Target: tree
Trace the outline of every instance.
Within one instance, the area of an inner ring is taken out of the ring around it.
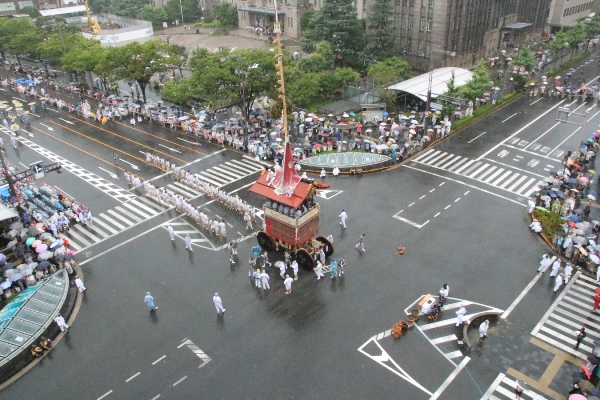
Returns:
[[[394,23],[391,17],[390,9],[392,9],[392,4],[391,0],[375,0],[367,18],[364,55],[370,59],[374,59],[379,60],[391,57],[395,54],[394,48],[395,40],[393,33],[395,29]]]
[[[550,54],[553,59],[559,58],[563,53],[565,49],[569,47],[569,44],[567,40],[566,33],[563,28],[555,33],[554,37],[548,44],[548,49]]]
[[[168,21],[169,21],[169,17],[165,7],[159,7],[153,8],[149,6],[145,6],[139,13],[139,18],[143,20],[151,22],[154,27],[162,28],[162,23]]]
[[[169,0],[165,6],[169,21],[181,20],[183,14],[184,21],[179,21],[183,23],[186,22],[190,22],[198,20],[201,16],[201,11],[198,5],[198,0],[181,0],[181,4],[179,0]]]
[[[461,94],[460,93],[460,88],[456,84],[454,71],[453,71],[450,79],[447,83],[447,90],[443,94],[439,96],[437,102],[441,104],[443,108],[443,113],[446,115],[453,115],[457,107],[456,104],[459,102]]]
[[[325,0],[322,9],[315,12],[307,22],[302,39],[302,46],[304,51],[311,52],[315,50],[316,44],[322,41],[328,41],[331,45],[337,61],[343,64],[354,58],[360,53],[364,46],[364,28],[363,23],[359,21],[352,0]]]
[[[375,84],[380,85],[390,83],[394,83],[405,79],[409,76],[411,69],[408,63],[400,57],[393,57],[386,59],[379,63],[369,65],[367,72],[368,76],[374,78]]]
[[[7,51],[14,53],[15,47],[11,45],[11,40],[18,34],[29,32],[31,32],[36,29],[27,18],[0,18],[0,53],[4,59],[6,58],[5,53]],[[23,52],[23,48],[18,48],[19,53]],[[34,41],[32,43],[36,43],[39,41]]]
[[[188,58],[185,46],[175,45],[169,45],[167,49],[167,54],[169,58],[168,63],[168,67],[171,69],[178,69],[182,77],[183,75],[182,68],[187,64]]]
[[[566,40],[569,45],[571,49],[570,59],[573,57],[574,53],[578,48],[579,45],[585,41],[586,37],[585,27],[582,22],[578,22],[577,24],[566,32]]]
[[[40,13],[35,7],[31,6],[26,6],[21,8],[20,9],[21,13],[29,15],[29,17],[34,18],[36,18],[40,16]]]
[[[238,15],[237,8],[233,5],[228,3],[224,3],[215,7],[214,12],[214,19],[219,21],[220,24],[223,28],[228,29],[237,28],[239,24],[238,21]]]
[[[27,20],[26,23],[21,26],[21,30],[13,31],[8,39],[8,43],[6,45],[7,50],[14,54],[20,67],[21,65],[19,55],[25,54],[29,54],[35,51],[35,44],[41,42],[43,38],[43,31],[33,25]]]
[[[595,16],[590,19],[585,21],[585,24],[586,38],[590,39],[593,38],[597,37],[600,33],[600,18],[599,16]]]
[[[304,72],[320,72],[326,70],[332,69],[334,64],[334,55],[330,43],[326,41],[321,41],[316,46],[315,51],[302,59],[299,63],[299,69]]]
[[[146,88],[152,76],[158,72],[164,72],[168,70],[169,57],[165,57],[168,53],[169,49],[168,45],[164,42],[160,40],[152,40],[142,43],[135,42],[119,47],[113,47],[107,48],[106,56],[102,58],[101,63],[106,64],[100,69],[113,68],[116,79],[127,79],[136,81],[139,85],[142,92],[143,100],[146,101]]]
[[[532,68],[536,65],[536,60],[529,46],[524,45],[520,48],[516,57],[508,64],[512,67],[513,66],[525,67],[526,72],[531,72]]]
[[[193,52],[189,63],[193,71],[191,79],[185,81],[192,88],[194,97],[205,99],[212,105],[218,107],[234,104],[241,104],[243,115],[247,120],[252,105],[257,98],[263,95],[275,97],[276,89],[275,58],[270,50],[252,50],[242,49],[231,51],[227,49],[214,53],[204,49],[198,49]]]
[[[487,90],[491,88],[492,82],[491,84],[489,73],[487,69],[483,60],[479,60],[479,61],[473,70],[473,75],[471,79],[466,84],[462,86],[459,90],[460,97],[470,100],[475,101],[475,99],[481,96]]]

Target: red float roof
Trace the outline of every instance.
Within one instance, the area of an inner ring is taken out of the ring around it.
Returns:
[[[275,187],[268,187],[266,179],[268,175],[264,172],[249,189],[249,191],[290,207],[297,208],[312,194],[314,188],[313,184],[302,182],[298,182],[291,197],[287,197],[284,193],[280,195],[275,193]]]

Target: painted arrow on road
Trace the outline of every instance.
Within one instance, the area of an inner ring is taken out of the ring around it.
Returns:
[[[51,131],[55,131],[54,130],[53,128],[41,123],[39,124],[45,127],[49,130]]]
[[[159,144],[159,146],[161,146],[168,149],[168,150],[173,151],[179,153],[180,153],[182,152],[173,148],[171,148],[162,144]]]
[[[182,138],[179,138],[177,139],[191,144],[202,146],[202,144],[200,143],[190,141]]]
[[[108,173],[112,178],[117,179],[118,177],[119,176],[101,167],[97,167],[100,169]]]
[[[139,170],[138,166],[129,162],[119,158],[119,160],[129,165],[135,170]]]
[[[58,118],[61,120],[69,124],[74,125],[74,123],[70,121],[66,120],[62,118]]]

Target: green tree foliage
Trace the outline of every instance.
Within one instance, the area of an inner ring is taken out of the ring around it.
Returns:
[[[391,17],[390,9],[392,9],[392,0],[375,0],[367,18],[364,55],[370,59],[382,60],[393,56],[395,52],[394,49],[395,39],[393,33],[395,29],[393,20]]]
[[[583,22],[578,22],[577,24],[566,32],[566,39],[571,49],[570,59],[572,58],[574,53],[578,48],[579,44],[583,43],[586,39],[586,31],[585,26]]]
[[[165,9],[167,13],[169,22],[172,22],[176,20],[186,23],[192,22],[198,20],[201,16],[201,10],[198,6],[198,0],[181,0],[181,4],[179,0],[170,0],[165,4]],[[182,17],[182,9],[184,21],[180,21]]]
[[[399,82],[407,78],[410,74],[411,69],[409,64],[405,60],[400,57],[390,57],[379,63],[369,65],[367,72],[367,76],[372,77],[377,85]]]
[[[330,43],[325,41],[321,41],[316,46],[315,51],[302,59],[299,63],[300,70],[304,72],[320,72],[326,70],[332,69],[334,64],[334,55]]]
[[[24,18],[0,18],[0,54],[5,57],[5,52],[13,52],[12,49],[14,49],[10,42],[17,32],[26,32],[33,31],[35,28],[28,19]]]
[[[151,22],[155,28],[162,28],[162,23],[170,20],[167,12],[165,7],[157,7],[153,8],[150,6],[146,6],[139,12],[139,19]]]
[[[553,59],[560,57],[563,53],[565,49],[569,47],[569,44],[567,40],[567,35],[563,28],[555,33],[554,37],[548,44],[548,49],[550,54]]]
[[[263,95],[275,96],[276,87],[275,64],[275,58],[272,52],[267,50],[253,50],[241,49],[233,51],[227,49],[214,53],[204,49],[194,50],[189,62],[193,72],[191,78],[183,79],[176,85],[165,85],[163,92],[163,99],[170,101],[178,100],[179,105],[194,97],[204,99],[212,106],[219,107],[231,104],[240,104],[243,111],[243,115],[247,117],[255,99]]]
[[[479,60],[478,64],[477,64],[473,70],[473,75],[471,80],[470,80],[464,85],[459,89],[460,97],[470,100],[474,101],[476,98],[481,97],[483,93],[491,88],[492,82],[491,84],[489,73],[487,69],[483,60]]]
[[[302,39],[302,46],[304,51],[311,52],[315,50],[317,43],[323,41],[327,41],[331,44],[333,51],[336,56],[336,62],[343,64],[357,56],[364,49],[364,27],[363,22],[359,21],[352,0],[326,0],[320,10],[315,12],[309,20],[307,17],[307,26],[304,27],[304,33]]]
[[[182,69],[186,66],[188,60],[188,56],[186,52],[186,48],[184,46],[176,45],[169,45],[167,48],[167,55],[169,59],[167,60],[168,68],[171,69],[175,69],[179,70],[180,74],[183,75]]]
[[[447,84],[447,91],[443,93],[443,95],[439,96],[437,102],[441,104],[443,108],[443,114],[452,116],[457,107],[456,103],[460,100],[461,96],[460,89],[456,84],[454,71],[452,73],[451,77]]]
[[[510,63],[510,67],[514,66],[525,67],[526,71],[531,72],[532,68],[536,65],[536,60],[534,55],[529,46],[523,45],[519,50],[517,55]]]
[[[20,8],[21,13],[29,15],[29,17],[34,18],[36,18],[40,16],[40,14],[38,10],[35,7],[31,6],[28,6]]]
[[[237,9],[234,5],[227,3],[223,3],[214,8],[214,19],[219,21],[221,27],[227,29],[238,28],[238,14]]]
[[[169,46],[161,40],[151,40],[142,44],[137,42],[130,43],[124,46],[107,48],[106,52],[100,61],[100,68],[96,67],[105,74],[108,71],[113,70],[115,79],[127,79],[137,81],[141,89],[144,101],[146,101],[146,88],[151,78],[155,73],[168,71],[169,57],[166,57],[169,50]]]
[[[0,23],[0,41],[2,48],[16,56],[17,61],[21,66],[19,55],[34,54],[36,53],[35,44],[36,44],[43,40],[43,31],[32,24],[29,19],[21,18],[16,18],[12,19],[2,19]]]
[[[585,24],[586,38],[594,38],[600,35],[600,16],[595,16],[590,19],[585,21]]]
[[[138,18],[141,11],[144,7],[151,4],[151,0],[89,0],[89,6],[94,14],[108,13],[131,18]]]

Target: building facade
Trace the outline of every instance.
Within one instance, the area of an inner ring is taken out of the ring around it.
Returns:
[[[592,13],[594,8],[594,3],[598,4],[600,1],[588,0],[552,0],[549,11],[547,23],[550,27],[571,26],[575,24],[579,19],[584,18]]]
[[[21,10],[25,7],[33,7],[39,10],[45,10],[79,5],[83,3],[81,0],[0,0],[0,16],[7,16],[23,14]]]

